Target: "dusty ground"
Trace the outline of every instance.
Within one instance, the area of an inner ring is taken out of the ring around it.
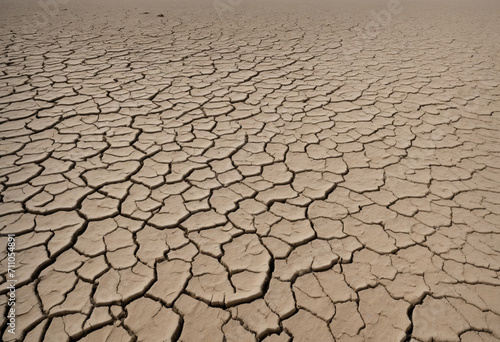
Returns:
[[[400,2],[400,12],[387,16],[390,1],[318,4],[294,2],[288,5],[236,4],[219,19],[211,2],[143,2],[139,5],[69,0],[43,10],[35,1],[0,1],[0,161],[1,331],[4,341],[255,341],[500,341],[500,33],[500,2]],[[6,324],[8,282],[6,245],[9,232],[16,238],[16,335],[9,333]],[[382,15],[378,25],[373,12]]]

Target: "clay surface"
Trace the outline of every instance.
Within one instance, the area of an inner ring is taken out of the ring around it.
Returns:
[[[0,0],[0,327],[3,341],[182,341],[186,342],[465,341],[500,341],[500,1],[330,1],[326,2],[150,1],[132,2],[76,0],[26,1]],[[16,236],[16,335],[7,332],[7,234]]]

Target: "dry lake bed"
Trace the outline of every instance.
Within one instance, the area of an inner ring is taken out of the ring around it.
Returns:
[[[63,341],[112,342],[145,341],[224,342],[500,341],[500,2],[451,0],[301,1],[194,1],[0,0],[0,331],[3,341]]]

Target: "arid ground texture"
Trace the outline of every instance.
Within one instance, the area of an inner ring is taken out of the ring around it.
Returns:
[[[3,341],[104,342],[152,341],[224,342],[500,341],[500,1],[377,0],[373,1],[195,1],[0,0],[0,331]]]

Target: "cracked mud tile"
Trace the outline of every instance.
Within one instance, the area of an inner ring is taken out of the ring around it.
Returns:
[[[159,303],[147,298],[140,298],[126,306],[127,316],[123,324],[130,329],[135,336],[139,336],[137,340],[140,341],[157,341],[159,338],[163,340],[173,340],[179,328],[181,318],[172,310],[164,307]]]

